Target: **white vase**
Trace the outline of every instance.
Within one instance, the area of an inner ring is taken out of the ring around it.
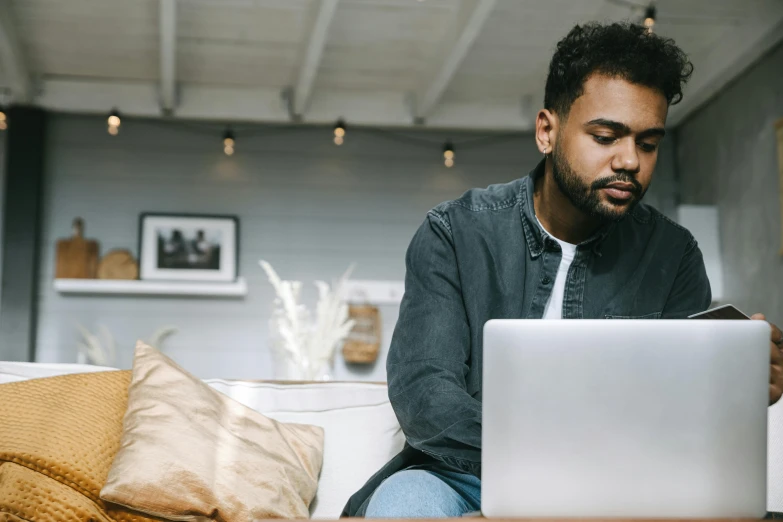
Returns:
[[[307,381],[329,381],[333,379],[333,361],[312,361],[306,358],[293,358],[290,353],[279,347],[273,350],[274,376],[274,380]]]
[[[305,354],[305,350],[299,347],[290,347],[280,332],[281,320],[284,316],[284,312],[278,308],[274,312],[269,324],[269,338],[273,359],[273,372],[275,380],[307,381],[328,381],[333,379],[334,351],[330,351],[332,355],[328,360],[312,360]],[[307,343],[311,330],[307,310],[302,306],[298,320],[303,325],[307,325],[307,328],[302,328],[302,336],[298,341],[303,347]]]

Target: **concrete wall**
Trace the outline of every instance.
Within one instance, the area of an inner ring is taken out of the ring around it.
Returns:
[[[667,131],[669,133],[660,144],[657,163],[651,186],[643,202],[656,208],[672,219],[676,217],[676,210],[678,191],[675,157],[676,147],[676,137],[673,131]]]
[[[783,116],[783,45],[779,45],[745,72],[711,101],[678,127],[676,159],[680,182],[680,196],[683,203],[717,205],[719,209],[721,249],[724,273],[724,302],[733,303],[748,313],[762,311],[779,324],[783,321],[783,259],[780,255],[781,235],[780,192],[774,122]]]
[[[5,153],[7,132],[0,131],[0,232],[3,228],[4,208],[5,181],[6,161]],[[2,273],[3,245],[2,238],[0,238],[0,273]],[[0,285],[0,297],[2,294],[2,285]],[[0,313],[2,313],[1,308]]]

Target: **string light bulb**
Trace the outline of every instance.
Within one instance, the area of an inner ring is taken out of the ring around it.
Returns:
[[[344,138],[346,134],[346,126],[344,121],[340,118],[335,125],[334,130],[334,144],[338,146],[342,145],[344,142]]]
[[[233,133],[230,128],[227,128],[223,136],[223,144],[224,148],[223,148],[225,155],[229,156],[233,155],[235,148],[235,139]]]
[[[454,148],[453,144],[449,141],[447,141],[444,146],[443,153],[444,161],[444,165],[449,168],[453,167],[455,162],[455,155]]]
[[[7,119],[7,115],[5,111],[4,107],[0,106],[0,131],[4,131],[8,128]]]
[[[645,13],[645,18],[643,24],[646,27],[648,35],[652,33],[656,18],[656,7],[652,4],[646,8]]]
[[[107,119],[107,130],[110,135],[115,136],[119,133],[119,128],[121,124],[121,118],[116,108],[110,114]]]

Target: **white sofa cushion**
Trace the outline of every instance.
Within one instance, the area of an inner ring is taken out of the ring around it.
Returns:
[[[342,408],[318,412],[271,412],[266,415],[281,422],[306,423],[322,427],[325,431],[324,460],[316,496],[311,506],[311,517],[318,519],[338,519],[349,497],[361,488],[365,482],[403,448],[404,436],[389,402],[373,406]]]
[[[41,363],[21,362],[6,362],[0,361],[0,383],[13,382],[36,378],[40,378],[67,374],[82,373],[116,370],[116,368],[98,366],[83,364]]]
[[[316,496],[311,506],[311,517],[318,519],[337,519],[350,496],[365,484],[367,480],[403,448],[404,437],[388,399],[387,386],[365,383],[322,383],[286,385],[235,381],[207,380],[210,385],[241,403],[279,421],[317,425],[325,429],[324,460]]]
[[[207,379],[203,381],[215,389],[260,412],[289,411],[315,411],[380,404],[388,401],[388,390],[385,384],[353,382],[329,382],[302,384],[281,384],[269,382],[227,380],[222,379]]]

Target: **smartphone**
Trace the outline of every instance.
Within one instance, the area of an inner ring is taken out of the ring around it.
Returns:
[[[738,320],[749,319],[751,318],[734,306],[730,304],[727,304],[722,306],[696,314],[689,316],[690,319],[709,319],[732,320]]]

